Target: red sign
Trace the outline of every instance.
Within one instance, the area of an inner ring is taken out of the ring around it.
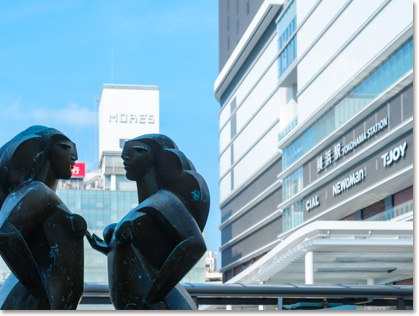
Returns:
[[[72,170],[72,177],[74,178],[78,178],[85,177],[86,170],[85,167],[85,163],[81,162],[78,162],[77,164],[76,162]]]

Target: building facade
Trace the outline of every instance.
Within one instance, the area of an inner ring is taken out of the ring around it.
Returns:
[[[221,106],[219,115],[221,240],[223,282],[292,282],[296,283],[341,282],[360,284],[413,283],[413,6],[411,2],[400,0],[282,0],[263,2],[220,72],[214,86],[215,95]]]
[[[219,71],[222,69],[229,57],[250,23],[263,1],[264,0],[219,0]]]

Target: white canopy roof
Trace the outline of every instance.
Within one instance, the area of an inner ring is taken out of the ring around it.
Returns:
[[[306,272],[306,254],[312,252],[313,256],[312,264],[314,284],[383,284],[413,277],[413,222],[367,221],[317,221],[301,228],[289,236],[258,261],[226,283],[259,284],[263,282],[267,284],[278,284],[285,283],[304,284]]]

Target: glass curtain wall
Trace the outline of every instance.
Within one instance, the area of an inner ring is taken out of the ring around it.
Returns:
[[[296,38],[295,34],[296,26],[296,3],[294,0],[287,8],[285,12],[280,19],[277,24],[277,32],[279,36],[278,43],[279,41],[279,51],[281,52],[278,58],[279,72],[278,78],[280,78],[296,58]]]
[[[294,203],[283,211],[282,224],[283,222],[283,232],[285,232],[302,223],[303,223],[303,202],[302,200],[298,200],[298,201]]]
[[[348,93],[338,102],[333,106],[314,124],[308,129],[288,147],[283,149],[283,171],[287,168],[299,158],[337,129],[362,109],[381,93],[383,92],[409,71],[413,68],[413,38],[406,43],[381,65],[377,68],[364,80]]]

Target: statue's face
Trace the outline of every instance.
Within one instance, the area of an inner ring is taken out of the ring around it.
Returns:
[[[67,179],[71,178],[72,173],[72,169],[75,163],[78,158],[77,154],[76,145],[72,142],[68,140],[58,141],[58,142],[54,144],[51,150],[51,165],[54,172],[58,180],[59,179]]]
[[[126,177],[130,180],[139,180],[149,171],[152,166],[154,162],[154,155],[152,149],[147,145],[139,141],[127,141],[124,146],[121,156],[123,160],[124,168],[126,171]]]

